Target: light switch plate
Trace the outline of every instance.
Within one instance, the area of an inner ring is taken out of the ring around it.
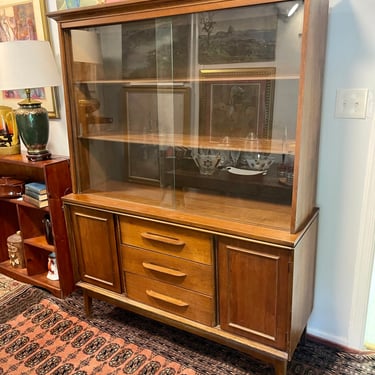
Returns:
[[[335,118],[345,118],[362,119],[366,118],[368,95],[368,89],[338,89],[336,97],[336,107]]]

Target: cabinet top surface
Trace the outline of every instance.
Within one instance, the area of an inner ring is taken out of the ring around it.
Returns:
[[[17,164],[25,166],[32,168],[44,168],[44,166],[58,162],[65,161],[63,160],[68,160],[68,158],[63,156],[58,156],[54,155],[48,160],[39,161],[33,162],[35,161],[29,161],[26,155],[26,153],[21,153],[19,154],[3,156],[0,156],[0,163],[15,164]]]
[[[116,213],[145,218],[152,221],[166,221],[176,225],[194,227],[199,230],[239,237],[260,241],[272,242],[281,246],[292,247],[296,245],[309,224],[305,225],[303,230],[295,234],[290,233],[288,223],[291,208],[273,204],[244,200],[241,205],[234,201],[230,204],[228,200],[207,201],[204,195],[195,192],[191,192],[179,195],[177,198],[179,207],[174,209],[162,206],[163,202],[157,207],[153,200],[157,199],[147,187],[144,191],[139,189],[133,191],[112,193],[78,194],[70,194],[62,198],[66,204],[85,206]],[[168,195],[159,198],[168,206]],[[316,208],[311,216],[310,223],[316,216],[318,211]],[[134,198],[143,196],[143,200]],[[254,217],[258,222],[254,223]]]

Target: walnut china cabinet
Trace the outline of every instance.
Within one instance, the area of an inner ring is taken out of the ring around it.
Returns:
[[[77,285],[83,288],[86,308],[90,314],[92,298],[99,298],[151,318],[229,346],[272,364],[277,374],[283,374],[304,331],[312,308],[318,213],[315,202],[322,85],[328,5],[327,0],[284,1],[262,0],[127,0],[112,4],[49,13],[59,27],[70,145],[73,192],[63,198]]]

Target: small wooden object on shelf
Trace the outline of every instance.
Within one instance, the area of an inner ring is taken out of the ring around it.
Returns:
[[[17,231],[16,233],[12,235],[7,238],[7,242],[10,264],[11,266],[15,268],[24,268],[25,266],[24,255],[23,245],[23,241],[22,236],[20,231]]]
[[[0,272],[17,280],[46,289],[54,295],[61,298],[65,297],[73,291],[74,287],[71,262],[61,198],[64,194],[69,193],[71,186],[69,159],[65,157],[54,156],[49,160],[34,162],[27,161],[27,156],[23,153],[9,156],[0,156],[0,176],[7,176],[27,182],[38,182],[44,184],[45,191],[38,190],[48,197],[46,201],[34,199],[38,202],[46,202],[49,206],[41,208],[27,202],[25,198],[29,199],[26,187],[24,196],[13,199],[5,198],[0,198],[0,224],[2,231],[0,238]],[[25,263],[23,268],[12,267],[10,263],[7,242],[7,238],[18,231],[22,232]],[[56,256],[56,262],[59,268],[59,280],[51,280],[47,278],[48,272],[48,259],[53,252]],[[46,238],[44,221],[47,213],[51,219],[54,244],[49,244]]]

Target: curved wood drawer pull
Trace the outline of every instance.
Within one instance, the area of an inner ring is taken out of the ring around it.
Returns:
[[[156,241],[172,245],[179,246],[185,245],[185,242],[180,240],[176,238],[165,236],[159,235],[154,233],[146,232],[142,232],[141,235],[142,237],[147,239]]]
[[[146,290],[146,294],[151,297],[174,305],[180,307],[185,307],[189,306],[189,304],[181,300],[176,299],[162,294],[156,292],[152,290]]]
[[[149,270],[150,270],[162,273],[167,274],[171,276],[180,277],[184,277],[187,275],[186,274],[177,270],[172,269],[147,262],[142,262],[143,267]]]

